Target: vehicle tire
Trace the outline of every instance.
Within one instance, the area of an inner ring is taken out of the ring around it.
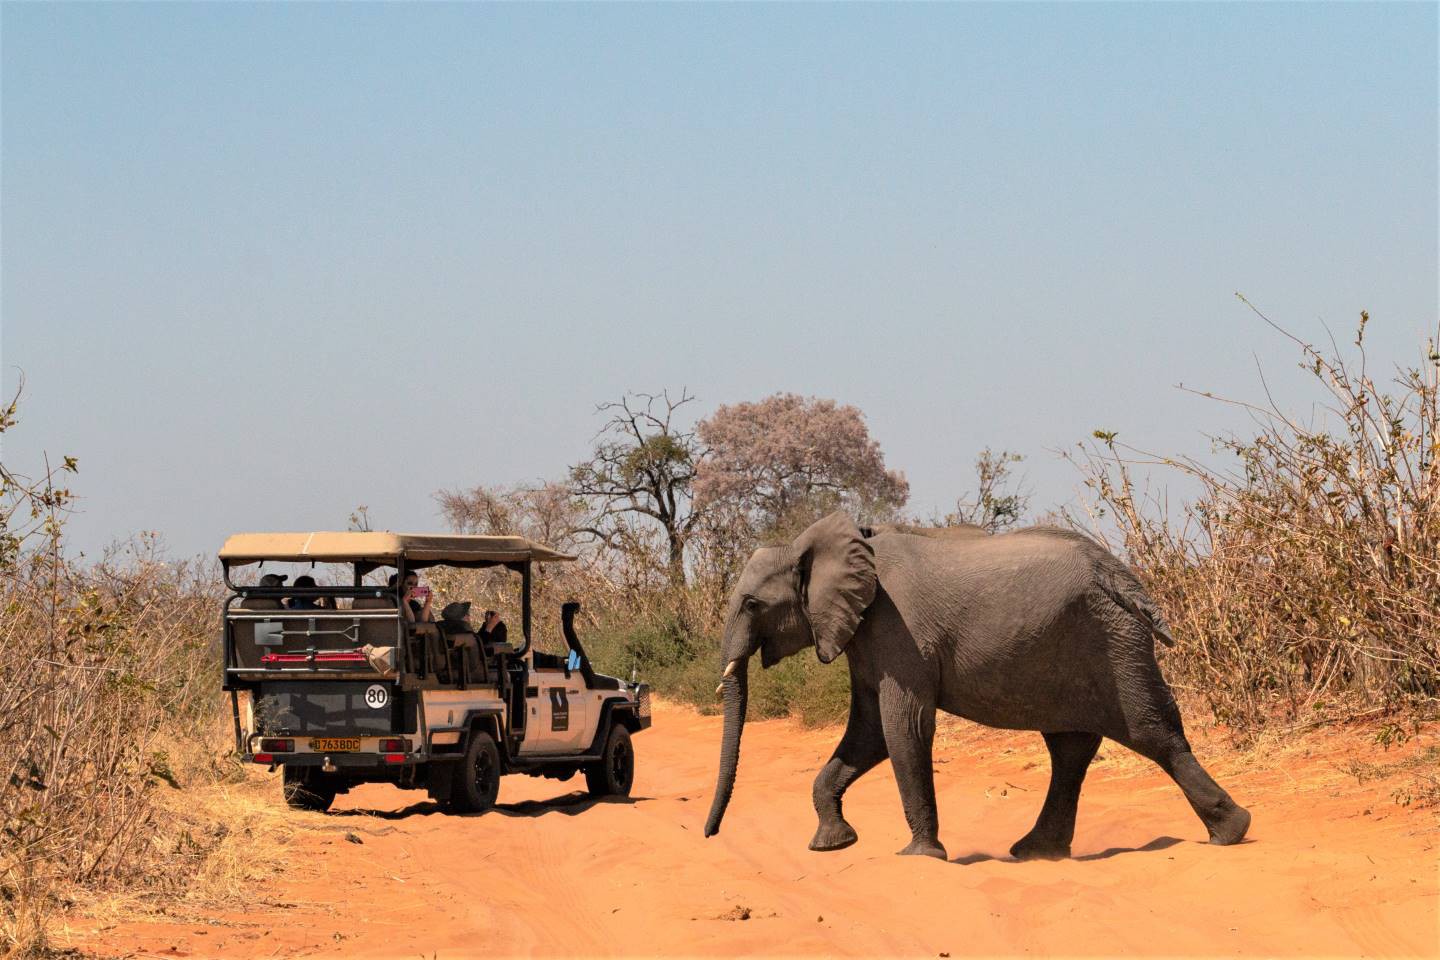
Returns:
[[[483,812],[493,806],[497,798],[501,773],[500,755],[496,742],[488,732],[476,729],[471,735],[464,758],[455,773],[450,796],[450,808],[459,813],[474,813]]]
[[[622,725],[618,723],[612,726],[606,741],[601,760],[585,765],[585,776],[589,792],[595,797],[628,797],[633,783],[635,759],[629,731]]]
[[[285,766],[282,775],[282,790],[287,805],[294,809],[322,812],[328,810],[335,798],[337,791],[335,784],[327,781],[323,774],[305,769]]]

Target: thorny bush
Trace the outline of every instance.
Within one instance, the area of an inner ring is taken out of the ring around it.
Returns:
[[[212,778],[225,772],[225,753],[204,742],[217,714],[218,660],[215,625],[218,595],[214,571],[162,562],[153,541],[140,541],[111,552],[99,562],[82,567],[65,558],[62,539],[64,515],[71,496],[58,480],[78,467],[71,457],[61,467],[30,480],[0,465],[0,605],[0,885],[0,954],[38,953],[46,949],[46,920],[68,888],[153,883],[176,872],[176,843],[192,842],[157,822],[155,791],[176,789],[195,778]],[[4,412],[4,429],[15,425],[15,401]]]
[[[1399,712],[1416,718],[1432,713],[1440,687],[1440,437],[1440,354],[1432,340],[1421,363],[1403,367],[1378,381],[1370,372],[1363,339],[1369,316],[1362,312],[1352,350],[1317,349],[1264,320],[1295,342],[1307,370],[1326,392],[1324,411],[1317,424],[1302,422],[1275,405],[1244,405],[1260,424],[1255,436],[1217,439],[1218,446],[1233,457],[1232,467],[1215,469],[1190,458],[1155,457],[1118,442],[1114,433],[1096,430],[1095,441],[1073,455],[1095,497],[1094,529],[1111,528],[1169,620],[1178,645],[1163,654],[1166,671],[1190,700],[1206,703],[1216,718],[1244,736],[1277,719],[1294,723]],[[1182,470],[1199,482],[1200,494],[1176,515],[1137,493],[1130,469],[1138,460]]]

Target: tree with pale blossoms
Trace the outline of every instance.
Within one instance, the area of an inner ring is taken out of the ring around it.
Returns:
[[[738,508],[757,532],[786,533],[833,509],[846,509],[863,522],[894,518],[908,499],[909,486],[902,472],[888,469],[879,445],[870,435],[860,409],[831,400],[780,392],[762,400],[723,405],[697,425],[697,434],[707,452],[697,467],[694,488],[698,504],[727,504]]]

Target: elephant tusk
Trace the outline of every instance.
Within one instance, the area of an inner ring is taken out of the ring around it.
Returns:
[[[722,683],[718,685],[715,692],[718,697],[723,694],[723,680],[733,676],[740,662],[738,659],[729,662],[722,675]]]

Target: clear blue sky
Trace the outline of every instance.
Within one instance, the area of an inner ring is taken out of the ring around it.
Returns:
[[[92,554],[113,538],[157,529],[178,553],[212,552],[232,529],[338,528],[359,502],[390,528],[437,527],[436,488],[560,477],[599,427],[593,404],[631,390],[689,387],[701,412],[784,389],[859,405],[892,465],[908,473],[917,511],[946,506],[967,486],[975,453],[986,445],[1022,451],[1038,507],[1072,499],[1077,476],[1051,453],[1103,427],[1149,449],[1206,454],[1205,432],[1245,425],[1233,412],[1175,390],[1178,381],[1256,399],[1256,356],[1279,394],[1304,399],[1290,348],[1232,297],[1237,289],[1307,337],[1347,331],[1362,308],[1372,311],[1372,356],[1411,357],[1437,321],[1437,5],[899,5],[893,6],[3,4],[3,42],[0,345],[7,391],[26,374],[24,421],[3,449],[7,466],[34,469],[43,448],[80,457],[73,544]]]

